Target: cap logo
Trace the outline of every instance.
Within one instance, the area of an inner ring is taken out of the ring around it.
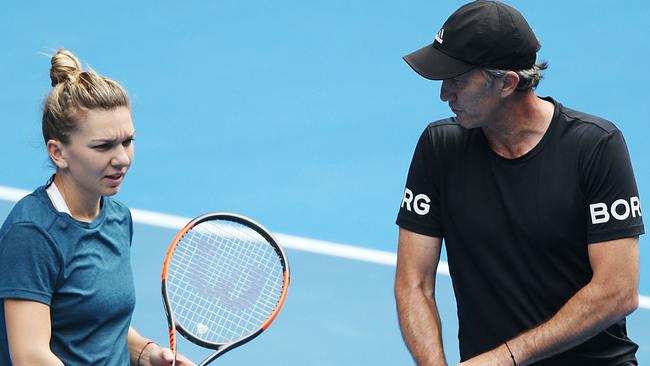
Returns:
[[[435,36],[435,41],[439,42],[441,44],[443,43],[444,29],[440,29]]]

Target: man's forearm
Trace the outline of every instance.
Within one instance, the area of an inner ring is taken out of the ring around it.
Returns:
[[[605,289],[601,289],[599,285],[587,285],[572,297],[552,318],[538,326],[516,337],[508,342],[516,358],[519,365],[526,365],[572,348],[582,343],[608,327],[628,314],[636,308],[636,301],[631,300],[636,296],[617,295],[613,296]]]
[[[440,320],[435,301],[433,297],[427,296],[421,291],[414,289],[404,290],[399,288],[396,292],[396,296],[400,326],[403,338],[414,359],[419,366],[443,366],[447,365],[443,351]]]
[[[634,311],[638,305],[638,275],[639,271],[638,238],[625,238],[589,245],[589,256],[593,271],[592,280],[568,300],[552,318],[538,326],[514,338],[509,344],[513,349],[513,353],[521,359],[521,364],[525,365],[569,349],[585,341]]]
[[[634,308],[634,304],[625,304],[626,300],[616,299],[603,295],[602,291],[591,285],[587,285],[572,297],[552,318],[538,326],[527,331],[512,339],[507,341],[507,347],[503,344],[488,352],[484,353],[462,363],[463,366],[496,365],[513,365],[512,356],[515,360],[518,366],[525,366],[575,347],[598,333],[623,317]]]
[[[592,244],[588,248],[589,258],[593,273],[590,282],[573,295],[551,318],[537,326],[507,341],[508,346],[519,366],[527,365],[575,347],[597,334],[635,310],[638,305],[638,279],[639,267],[638,238],[633,237]],[[499,360],[498,364],[511,365],[510,352],[503,352],[504,348],[502,343],[500,346],[462,363],[463,366],[485,365],[487,360]]]

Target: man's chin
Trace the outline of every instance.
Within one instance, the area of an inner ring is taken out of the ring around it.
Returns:
[[[472,129],[479,128],[482,126],[481,125],[478,121],[456,116],[455,119],[456,123],[457,123],[462,127],[466,129]]]
[[[461,118],[456,117],[456,122],[462,127],[466,129],[471,129],[476,127],[474,126],[466,120]]]

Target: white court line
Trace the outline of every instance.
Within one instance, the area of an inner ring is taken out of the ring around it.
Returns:
[[[283,247],[303,251],[331,256],[391,266],[396,266],[396,254],[391,252],[382,251],[329,242],[284,234],[278,233],[273,233]],[[160,213],[138,209],[131,209],[134,222],[153,226],[179,230],[192,219],[184,217]],[[3,186],[0,186],[0,200],[10,201],[14,202],[30,193],[29,191]],[[639,295],[639,308],[650,310],[650,296]],[[437,272],[443,275],[449,275],[449,270],[447,262],[440,261]]]

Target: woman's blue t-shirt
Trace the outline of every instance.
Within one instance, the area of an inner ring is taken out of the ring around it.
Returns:
[[[10,298],[36,301],[50,306],[52,334],[49,348],[67,365],[115,365],[124,366],[129,364],[127,341],[128,331],[135,303],[135,294],[130,261],[130,248],[133,230],[130,212],[124,205],[108,197],[103,197],[100,215],[91,223],[77,221],[68,214],[58,212],[52,204],[45,190],[47,186],[42,186],[18,202],[8,216],[0,230],[0,344],[0,365],[11,365],[7,339],[4,309],[4,299]]]

